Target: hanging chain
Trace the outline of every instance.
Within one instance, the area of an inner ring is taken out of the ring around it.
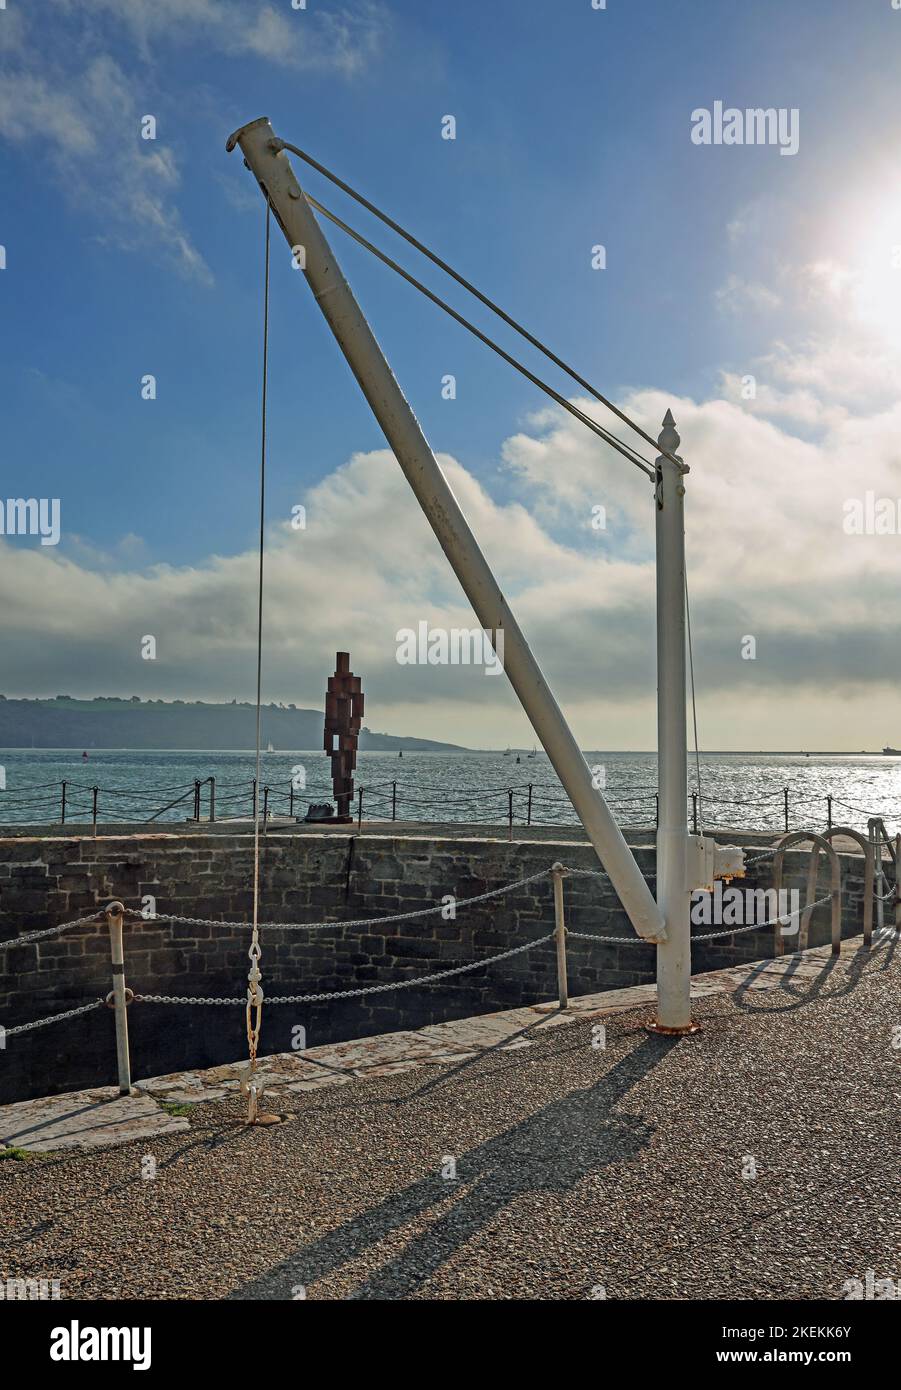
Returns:
[[[261,985],[259,926],[259,798],[261,755],[261,690],[265,506],[265,486],[268,367],[270,253],[271,205],[267,195],[265,229],[263,339],[262,368],[259,545],[258,618],[257,626],[255,787],[254,810],[253,920],[251,945],[248,954],[251,963],[248,978],[246,1021],[249,1060],[247,1070],[241,1082],[241,1090],[248,1098],[247,1124],[257,1122],[261,1089],[255,1077],[264,997]]]
[[[262,1010],[264,995],[260,984],[261,976],[259,965],[261,953],[256,925],[254,931],[254,939],[248,952],[251,963],[248,980],[246,1011],[246,1027],[248,1043],[249,1063],[246,1074],[241,1083],[241,1091],[248,1096],[247,1124],[253,1124],[257,1116],[260,1088],[255,1078],[257,1055],[262,1019]]]

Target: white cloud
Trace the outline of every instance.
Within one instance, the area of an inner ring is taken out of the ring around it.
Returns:
[[[888,719],[901,668],[901,633],[891,603],[876,599],[895,591],[901,536],[846,536],[844,503],[870,489],[878,496],[901,497],[901,405],[869,416],[834,415],[814,444],[727,401],[676,400],[647,389],[621,402],[636,419],[655,433],[668,405],[675,411],[687,464],[687,536],[702,738],[707,746],[804,746],[844,742],[848,720],[859,718],[850,747],[891,736],[888,726],[874,735],[873,710]],[[424,619],[433,625],[472,626],[472,614],[391,453],[383,450],[355,457],[307,493],[307,530],[275,523],[267,547],[264,668],[266,697],[317,705],[337,648],[348,649],[367,690],[370,725],[484,745],[529,737],[507,684],[466,668],[398,667],[396,631]],[[586,746],[650,746],[654,736],[654,522],[650,483],[561,412],[551,411],[505,443],[506,465],[519,479],[523,500],[502,505],[457,462],[444,457],[443,465],[525,631]],[[82,673],[82,692],[216,698],[248,695],[253,685],[256,555],[212,556],[193,566],[127,569],[133,558],[64,548],[56,553],[20,542],[0,544],[0,639],[18,690],[51,693]],[[585,521],[598,501],[608,506],[608,531],[593,533]],[[140,637],[157,636],[159,660],[141,661]],[[749,633],[758,639],[757,661],[741,660],[741,641]]]
[[[202,42],[225,55],[251,55],[288,68],[334,70],[353,76],[378,54],[388,21],[384,7],[373,3],[353,4],[332,14],[317,9],[312,0],[308,9],[294,9],[286,3],[280,7],[257,0],[125,0],[61,0],[68,8],[75,4],[82,12],[98,14],[125,28],[146,58],[164,47]]]
[[[760,375],[795,391],[809,392],[823,403],[824,408],[843,406],[856,412],[876,411],[901,398],[901,357],[887,346],[847,326],[843,336],[811,336],[796,348],[777,340],[768,353],[759,358],[753,370],[759,370]]]
[[[12,52],[20,49],[24,46],[26,30],[24,18],[20,11],[13,9],[8,9],[0,17],[0,52]]]
[[[725,283],[714,292],[717,306],[721,311],[731,314],[740,315],[750,310],[756,312],[766,312],[778,308],[781,303],[780,296],[765,284],[748,281],[734,274],[730,274]]]
[[[25,149],[39,142],[67,195],[103,221],[102,238],[129,250],[162,245],[174,265],[183,273],[204,283],[211,283],[212,275],[183,225],[172,194],[180,179],[174,153],[166,146],[140,140],[140,112],[126,74],[108,55],[100,54],[74,76],[49,61],[35,65],[41,72],[21,66],[0,73],[0,135]]]
[[[80,96],[64,90],[33,72],[4,72],[0,90],[0,134],[16,143],[25,143],[42,135],[51,150],[55,148],[66,157],[92,154],[96,148],[95,128]]]
[[[155,65],[174,49],[194,50],[198,58],[213,53],[299,70],[330,71],[352,78],[377,56],[388,21],[382,8],[370,2],[328,13],[240,0],[53,0],[53,14],[40,26],[25,23],[21,12],[4,12],[0,21],[0,135],[24,151],[39,147],[65,194],[99,224],[101,240],[127,250],[159,249],[180,273],[202,284],[212,283],[212,273],[182,220],[177,202],[180,174],[176,150],[163,142],[140,139],[140,121],[156,88]]]

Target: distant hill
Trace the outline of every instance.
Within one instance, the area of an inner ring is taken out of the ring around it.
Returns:
[[[0,694],[0,747],[237,750],[249,750],[255,746],[255,704],[234,702],[225,704],[102,697],[84,701],[64,696],[47,699],[8,699]],[[315,749],[322,746],[324,714],[316,710],[269,704],[262,709],[262,741],[264,749],[270,741],[275,749]],[[456,751],[460,746],[431,740],[374,733],[363,727],[359,744],[361,751]]]

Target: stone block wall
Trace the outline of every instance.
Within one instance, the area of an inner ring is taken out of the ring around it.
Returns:
[[[262,843],[261,921],[312,922],[336,919],[349,925],[309,932],[263,929],[263,987],[267,995],[320,993],[406,981],[496,954],[553,931],[552,883],[549,875],[487,902],[468,907],[462,901],[549,868],[556,859],[578,868],[596,868],[594,852],[584,841],[469,839],[419,835],[298,834],[273,830]],[[137,994],[244,998],[250,929],[219,924],[251,921],[253,850],[251,834],[217,833],[14,837],[0,841],[0,940],[85,915],[117,898],[136,909],[152,896],[157,912],[215,921],[204,925],[127,918],[125,937],[126,981]],[[265,1008],[262,1052],[287,1051],[298,1024],[305,1028],[307,1045],[402,1029],[556,997],[554,944],[549,943],[485,968],[442,981],[346,1000]],[[7,1027],[58,1012],[107,994],[111,988],[108,931],[99,923],[69,930],[56,938],[0,950],[0,1022]],[[0,1101],[115,1081],[113,1012],[103,1009],[58,1025],[11,1037],[0,1054]],[[246,1052],[243,1008],[138,1003],[129,1010],[133,1077],[240,1059]],[[631,937],[626,944],[568,941],[569,981],[571,995],[644,983],[655,978],[655,950],[638,942],[607,879],[572,876],[565,883],[567,925],[571,931]],[[773,932],[752,932],[698,945],[693,958],[696,972],[772,955]],[[846,935],[861,930],[862,860],[843,855]],[[395,924],[378,920],[439,902],[448,894],[459,900],[455,919],[435,915]],[[804,889],[807,853],[789,852],[785,886]],[[829,907],[818,909],[808,945],[829,939]],[[654,847],[636,847],[638,862],[653,887]],[[747,886],[769,886],[769,860],[747,878]]]

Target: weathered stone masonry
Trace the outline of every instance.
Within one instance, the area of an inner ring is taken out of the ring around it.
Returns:
[[[446,893],[463,900],[549,867],[556,859],[579,868],[598,867],[591,846],[576,840],[445,839],[422,835],[366,835],[270,831],[262,845],[262,920],[312,922],[388,916],[439,902]],[[220,832],[55,837],[18,835],[0,841],[0,936],[5,937],[76,918],[117,897],[133,908],[151,894],[159,911],[200,918],[249,921],[251,909],[252,835]],[[323,992],[414,978],[500,952],[554,928],[550,876],[470,909],[461,901],[454,922],[435,916],[402,923],[307,932],[263,930],[263,988],[269,995]],[[263,1052],[288,1050],[293,1026],[304,1025],[309,1046],[551,999],[557,988],[551,944],[430,988],[419,986],[351,1001],[264,1009]],[[138,994],[244,997],[249,930],[127,920],[125,942],[127,984]],[[0,1022],[9,1027],[106,995],[111,985],[107,928],[99,923],[36,944],[7,948],[0,988]],[[113,1014],[100,1011],[10,1039],[0,1058],[0,1100],[115,1080]],[[134,1077],[239,1059],[244,1053],[244,1011],[238,1008],[136,1004],[129,1011]],[[653,981],[654,949],[635,943],[598,945],[569,940],[569,985],[572,995]],[[565,881],[567,924],[571,930],[629,936],[632,930],[607,880],[576,876]],[[697,945],[693,969],[708,970],[773,954],[773,933],[766,930]],[[861,930],[862,860],[843,855],[845,934]],[[807,853],[787,854],[786,885],[804,889]],[[809,945],[828,940],[828,907],[817,911]],[[635,850],[644,873],[653,882],[655,850],[651,844]],[[769,886],[768,860],[744,880],[747,886]]]

